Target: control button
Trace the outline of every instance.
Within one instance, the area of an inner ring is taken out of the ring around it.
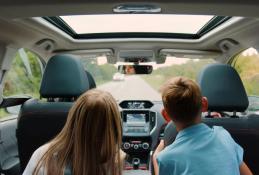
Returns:
[[[126,142],[123,144],[123,148],[126,150],[130,148],[130,143]]]
[[[139,147],[140,146],[136,144],[135,146],[134,144],[134,149],[136,149],[136,151]]]
[[[142,144],[142,148],[144,149],[148,149],[149,148],[149,144],[145,142],[145,143]]]

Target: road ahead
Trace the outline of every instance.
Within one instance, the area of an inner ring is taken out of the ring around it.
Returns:
[[[155,90],[147,83],[143,79],[136,75],[132,75],[130,76],[125,76],[125,80],[123,81],[112,81],[107,83],[100,86],[98,86],[98,89],[104,90],[109,92],[118,100],[161,100],[161,97],[159,93]]]

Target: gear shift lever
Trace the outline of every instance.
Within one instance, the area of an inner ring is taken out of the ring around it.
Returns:
[[[138,158],[133,158],[132,161],[133,167],[135,170],[139,169],[140,161],[140,159]]]

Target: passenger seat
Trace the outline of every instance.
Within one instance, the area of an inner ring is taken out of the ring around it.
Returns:
[[[86,71],[85,71],[88,79],[89,85],[89,89],[91,89],[96,88],[96,84],[94,79],[90,72]]]
[[[208,98],[208,104],[209,102],[208,111],[209,111],[208,115],[203,118],[203,122],[210,126],[222,126],[230,132],[235,141],[243,147],[244,151],[244,160],[247,164],[254,174],[259,174],[259,116],[257,115],[238,116],[237,113],[245,111],[249,105],[247,96],[244,87],[240,78],[238,74],[235,69],[228,65],[218,64],[214,64],[206,67],[202,70],[199,76],[198,81],[201,89],[202,95]],[[165,144],[168,145],[172,143],[175,139],[177,132],[175,126],[171,123],[169,123],[165,130]],[[213,118],[209,114],[214,111],[219,112],[229,112],[232,114],[227,117],[217,118]]]
[[[73,101],[83,93],[89,89],[89,84],[87,75],[79,59],[71,55],[55,55],[47,63],[41,84],[40,91],[41,98],[45,100],[32,99],[25,102],[22,106],[19,114],[17,130],[16,132],[18,144],[18,149],[21,168],[21,172],[24,170],[31,156],[36,149],[56,136],[62,129],[66,121],[68,112],[73,104]],[[61,101],[56,99],[64,99]]]

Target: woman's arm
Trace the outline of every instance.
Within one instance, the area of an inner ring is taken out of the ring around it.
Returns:
[[[122,150],[120,148],[120,153],[121,161],[124,162],[126,157],[126,153]]]
[[[240,166],[239,168],[240,170],[240,175],[253,175],[251,171],[247,165],[246,165],[244,161]]]

